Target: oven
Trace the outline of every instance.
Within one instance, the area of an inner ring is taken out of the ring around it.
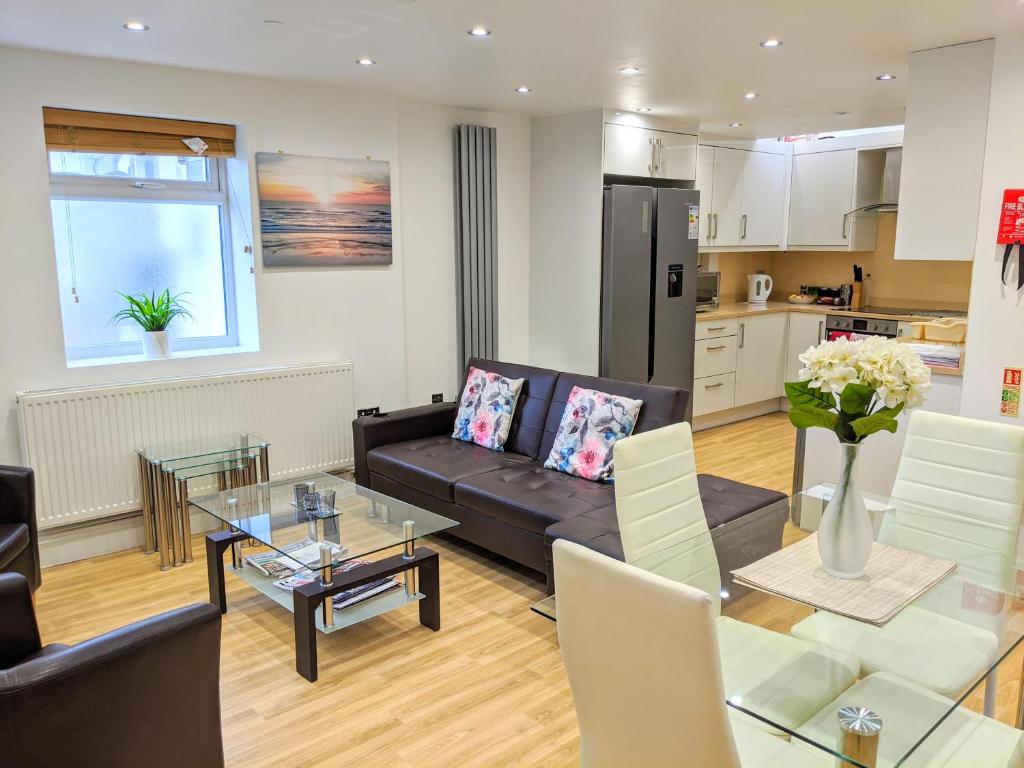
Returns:
[[[719,309],[720,299],[720,284],[721,276],[720,272],[713,272],[697,271],[696,276],[696,311],[701,312]]]
[[[890,338],[907,335],[910,329],[909,323],[904,323],[894,319],[887,319],[855,317],[844,315],[827,315],[825,325],[825,340],[832,341],[842,337],[851,338],[866,336],[882,336]]]

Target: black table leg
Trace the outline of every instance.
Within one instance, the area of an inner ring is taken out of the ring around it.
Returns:
[[[234,542],[248,538],[248,535],[229,530],[227,531],[218,531],[208,534],[206,538],[206,553],[210,598],[210,602],[217,606],[222,614],[227,612],[225,580],[223,554]]]
[[[431,557],[418,562],[419,572],[419,590],[424,596],[419,602],[419,616],[421,624],[435,631],[440,630],[440,595],[439,572],[439,557],[435,554]]]
[[[294,621],[296,664],[296,669],[299,674],[310,682],[316,682],[318,675],[316,637],[315,612],[324,599],[321,595],[312,595],[296,590],[292,593],[294,597]]]

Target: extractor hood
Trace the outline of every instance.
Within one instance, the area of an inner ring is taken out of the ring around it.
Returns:
[[[851,211],[847,214],[851,216],[869,217],[898,212],[898,204],[902,155],[902,147],[891,147],[886,149],[874,150],[863,150],[861,151],[885,152],[884,167],[879,195],[878,202],[865,205]]]

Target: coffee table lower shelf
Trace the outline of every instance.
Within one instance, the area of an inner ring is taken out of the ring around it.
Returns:
[[[334,576],[333,583],[327,585],[317,582],[302,586],[290,592],[274,586],[275,577],[266,576],[250,565],[231,566],[231,572],[254,588],[294,614],[296,662],[297,672],[312,683],[317,677],[316,632],[329,634],[414,602],[418,602],[420,623],[435,631],[440,630],[439,559],[437,553],[428,548],[416,547],[411,556],[398,554]],[[224,553],[233,543],[250,539],[248,534],[232,531],[217,531],[207,535],[206,541],[210,599],[225,614],[227,610],[225,580]],[[414,588],[403,585],[345,608],[334,610],[330,626],[325,626],[323,604],[336,594],[383,578],[412,571],[416,577],[409,582],[418,586]]]

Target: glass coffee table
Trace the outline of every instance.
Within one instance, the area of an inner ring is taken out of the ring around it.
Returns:
[[[1015,583],[994,576],[1000,555],[979,545],[959,547],[951,557],[957,566],[881,626],[870,625],[809,606],[784,595],[742,587],[731,575],[710,567],[721,547],[740,547],[762,532],[742,518],[708,532],[686,536],[634,562],[634,566],[709,592],[720,607],[720,638],[726,702],[734,714],[801,745],[840,765],[867,768],[943,765],[984,765],[963,752],[982,744],[994,754],[1011,749],[1024,734],[1008,726],[1024,727],[1021,669],[1003,663],[1024,641],[1024,606],[1015,594]],[[904,510],[884,496],[863,494],[877,535],[884,526],[910,532],[890,541],[904,550],[927,552],[936,538],[914,518],[914,510]],[[834,487],[822,484],[792,497],[792,524],[787,527],[783,549],[794,546],[816,530]],[[765,630],[805,640],[804,649],[773,657],[759,650]],[[1016,710],[997,722],[994,717],[997,671],[1008,679]],[[838,650],[861,661],[861,667],[851,681],[839,667],[823,662]],[[534,612],[557,622],[559,602],[555,594],[530,606]],[[811,704],[811,691],[833,691]]]
[[[317,679],[316,632],[328,634],[418,600],[420,623],[435,631],[440,628],[439,560],[437,552],[416,544],[420,538],[455,527],[459,523],[329,474],[319,473],[285,481],[255,484],[188,499],[191,504],[220,520],[226,529],[207,534],[206,547],[211,601],[226,613],[224,552],[232,549],[232,573],[294,614],[296,665],[298,673],[311,682]],[[370,562],[368,557],[399,546],[400,552]],[[242,547],[250,541],[257,547]]]

